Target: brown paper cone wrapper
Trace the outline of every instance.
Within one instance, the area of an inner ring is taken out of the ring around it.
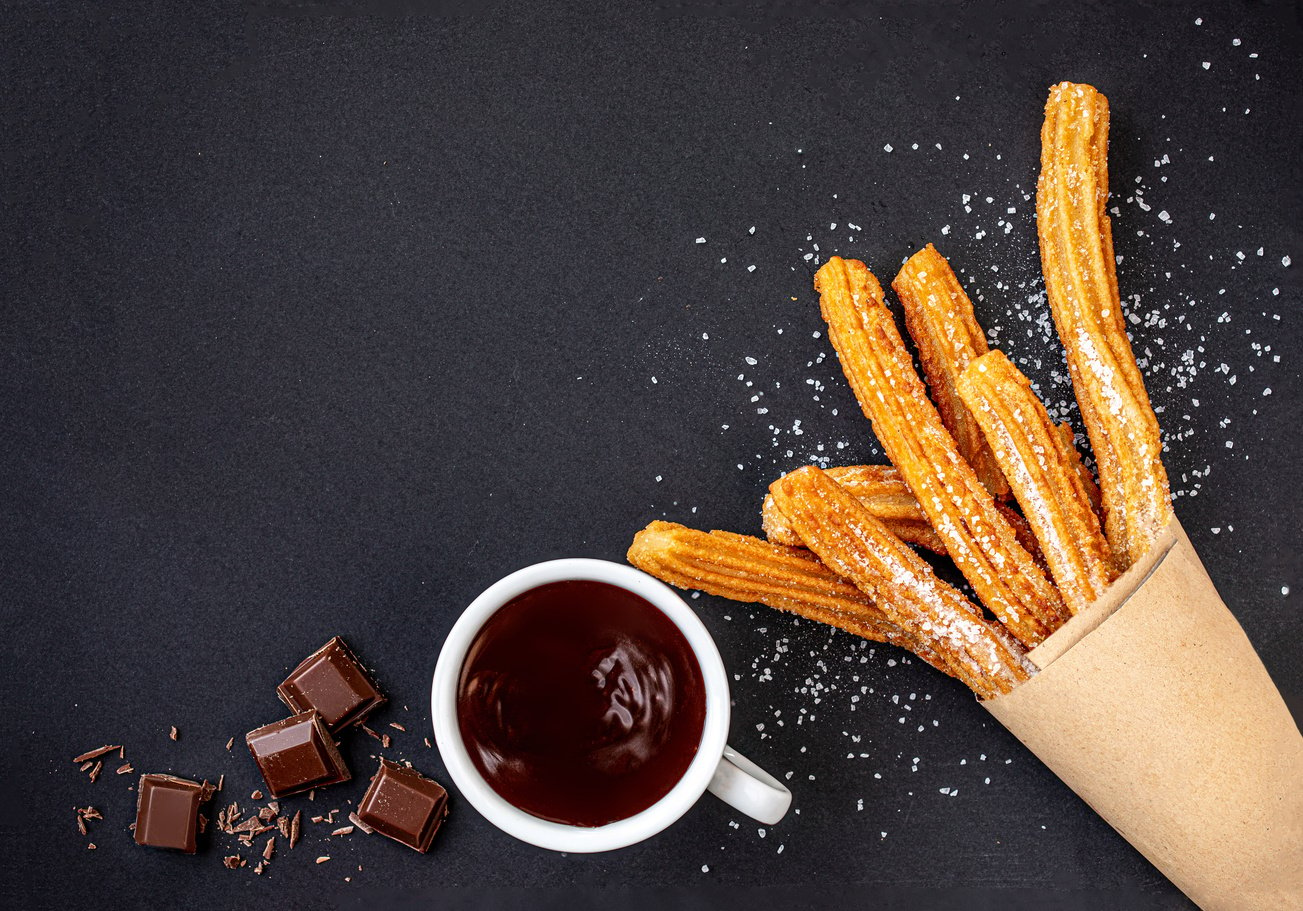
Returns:
[[[1303,736],[1245,634],[1219,596],[1179,523],[1174,521],[1147,557],[1126,573],[1098,600],[1029,654],[1041,672],[1009,694],[982,703],[1070,787],[1203,909],[1303,909]]]

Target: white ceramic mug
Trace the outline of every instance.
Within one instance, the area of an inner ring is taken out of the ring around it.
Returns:
[[[792,799],[787,787],[726,745],[731,713],[727,676],[717,648],[702,622],[673,590],[656,579],[632,567],[600,560],[575,558],[539,563],[517,571],[494,583],[467,607],[448,635],[438,659],[432,686],[432,716],[435,738],[448,772],[464,797],[493,824],[521,840],[552,850],[577,853],[598,852],[623,847],[646,839],[673,824],[708,790],[741,812],[769,825],[777,822],[786,814]],[[684,775],[662,799],[636,815],[597,827],[579,827],[544,820],[514,806],[497,794],[476,769],[462,740],[457,712],[457,697],[462,667],[469,647],[489,617],[514,597],[544,584],[570,580],[588,580],[609,583],[640,596],[661,610],[680,630],[691,647],[704,679],[706,712],[699,748]]]

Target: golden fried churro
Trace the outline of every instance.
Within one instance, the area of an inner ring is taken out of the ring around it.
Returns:
[[[1075,433],[1069,423],[1065,421],[1058,425],[1058,430],[1063,442],[1065,450],[1071,459],[1075,470],[1085,490],[1094,511],[1100,519],[1102,528],[1102,503],[1101,494],[1096,480],[1093,473],[1085,464],[1075,443]]]
[[[1037,219],[1044,276],[1055,324],[1064,346],[1077,399],[1098,466],[1107,538],[1123,569],[1136,561],[1173,517],[1167,477],[1162,463],[1160,430],[1129,342],[1117,287],[1110,221],[1105,212],[1108,195],[1107,153],[1109,112],[1106,98],[1090,86],[1063,82],[1050,90],[1042,133],[1042,166],[1037,195]]]
[[[1115,576],[1113,556],[1081,479],[1074,453],[1023,375],[1000,350],[994,350],[973,361],[958,379],[958,393],[980,426],[1037,539],[1052,576],[1069,609],[1075,614],[1101,595]]]
[[[884,450],[916,496],[949,554],[983,602],[1020,641],[1029,647],[1037,645],[1069,617],[1058,592],[996,507],[995,501],[963,457],[926,394],[882,295],[881,287],[862,262],[833,257],[816,273],[815,286],[843,369]]]
[[[944,545],[930,525],[926,515],[895,467],[888,465],[862,465],[827,468],[827,473],[859,500],[864,507],[904,541],[922,546],[941,554],[945,553]],[[774,503],[772,495],[767,495],[762,506],[762,524],[770,542],[793,546],[802,546],[801,540]]]
[[[833,571],[850,580],[866,593],[890,620],[913,633],[945,657],[953,672],[983,698],[1007,692],[1030,675],[1031,669],[1021,648],[996,624],[986,622],[977,608],[955,589],[938,578],[925,561],[895,537],[847,491],[816,467],[806,466],[775,481],[769,488],[779,507],[806,544]]]
[[[956,441],[960,453],[973,468],[984,485],[996,498],[1007,498],[1011,490],[993,456],[979,427],[961,400],[956,388],[957,379],[970,362],[990,350],[985,336],[976,319],[972,305],[947,260],[929,243],[905,262],[891,285],[903,305],[907,330],[915,342],[929,389],[942,421]]]
[[[702,532],[672,522],[654,521],[636,535],[626,557],[630,563],[669,584],[743,602],[760,603],[842,629],[873,641],[886,642],[907,648],[945,673],[952,673],[947,661],[915,636],[890,621],[865,593],[831,571],[807,551],[773,544],[751,537],[722,531]]]

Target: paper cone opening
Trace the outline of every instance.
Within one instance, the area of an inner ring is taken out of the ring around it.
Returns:
[[[1193,900],[1205,909],[1303,909],[1303,740],[1286,705],[1237,621],[1223,603],[1178,522],[1173,521],[1157,544],[1098,600],[1028,655],[1041,672],[1009,693],[982,705]]]

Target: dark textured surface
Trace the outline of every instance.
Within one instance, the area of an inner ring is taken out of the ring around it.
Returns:
[[[459,800],[428,857],[376,837],[330,838],[316,825],[262,877],[221,867],[235,841],[206,835],[197,858],[167,855],[131,843],[135,774],[88,781],[67,760],[102,742],[124,743],[136,771],[225,779],[227,800],[260,786],[242,734],[284,715],[274,687],[297,662],[335,633],[355,647],[391,699],[371,723],[395,737],[390,750],[361,735],[344,742],[354,781],[286,804],[311,814],[357,802],[379,751],[443,780],[438,753],[426,749],[428,684],[441,640],[462,605],[504,572],[552,556],[621,557],[633,532],[652,517],[757,532],[757,504],[770,477],[821,453],[849,463],[880,458],[823,338],[805,253],[850,252],[889,278],[902,257],[932,239],[964,269],[982,320],[1036,380],[1050,384],[1059,354],[1008,302],[1031,314],[1037,264],[1031,202],[1045,88],[1062,78],[1096,83],[1113,101],[1113,182],[1120,198],[1143,176],[1145,208],[1121,198],[1115,225],[1122,287],[1169,322],[1134,326],[1138,348],[1153,347],[1149,386],[1168,435],[1179,517],[1286,696],[1300,697],[1299,407],[1300,30],[1293,4],[986,4],[695,6],[638,14],[594,12],[383,4],[379,15],[271,0],[183,16],[161,3],[128,18],[93,5],[8,3],[0,43],[3,233],[0,237],[0,584],[11,722],[4,743],[3,887],[24,907],[199,907],[355,904],[374,889],[443,907],[508,906],[546,898],[575,907],[575,890],[664,886],[643,901],[825,906],[876,897],[882,907],[1190,907],[1171,885],[951,683],[920,666],[859,661],[855,640],[709,598],[694,601],[736,675],[733,744],[792,783],[800,812],[764,834],[709,796],[668,834],[610,856],[560,857],[511,841]],[[986,194],[1017,209],[1010,235],[981,209]],[[87,851],[71,808],[100,807]],[[1192,378],[1174,383],[1181,353],[1198,345]],[[889,696],[919,698],[906,725]],[[875,687],[852,711],[849,693]]]

